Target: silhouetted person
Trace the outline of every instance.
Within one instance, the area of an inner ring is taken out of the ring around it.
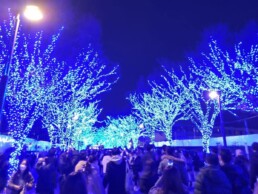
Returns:
[[[249,161],[241,149],[237,149],[235,152],[234,164],[239,167],[241,168],[245,175],[246,176],[250,177],[249,176]],[[248,180],[249,182],[250,185],[250,180]]]
[[[38,174],[38,177],[36,185],[36,192],[39,194],[54,194],[54,192],[56,184],[56,170],[54,164],[48,157],[43,157],[45,158],[39,158],[37,163],[35,167]]]
[[[143,156],[142,159],[142,166],[143,168],[140,174],[139,184],[140,190],[142,193],[147,194],[151,188],[154,185],[158,178],[156,162],[154,154],[152,151],[154,147],[153,145],[147,145],[146,147],[146,151]]]
[[[187,171],[186,165],[186,160],[183,153],[181,151],[177,151],[175,150],[173,155],[178,158],[184,158],[184,160],[185,162],[181,162],[176,160],[174,162],[174,166],[179,170],[180,176],[182,180],[182,181],[187,187],[189,184],[189,179]]]
[[[205,163],[205,167],[201,168],[199,173],[196,179],[194,190],[194,194],[232,194],[232,190],[231,185],[228,179],[224,173],[219,167],[219,165],[218,158],[216,154],[207,154],[206,156]]]
[[[103,187],[101,175],[100,170],[97,159],[98,158],[94,155],[90,155],[88,161],[86,165],[87,181],[87,187],[88,193],[93,194],[104,194],[104,187]]]
[[[172,166],[168,166],[164,171],[162,174],[162,175],[158,180],[155,185],[149,192],[149,194],[186,194],[188,193],[187,188],[183,183],[181,179],[181,177],[179,171],[176,167]]]
[[[61,189],[60,194],[87,194],[87,188],[85,176],[82,172],[72,172],[72,173],[68,175],[64,181],[64,183]]]
[[[72,162],[72,153],[70,152],[66,152],[62,153],[59,157],[58,162],[58,169],[60,174],[59,181],[59,187],[61,188],[66,178],[69,174],[73,172],[73,166],[71,160]]]
[[[139,177],[139,173],[142,169],[142,165],[140,153],[138,148],[137,150],[132,153],[132,156],[130,162],[133,174],[133,179],[134,185],[135,187],[133,188],[137,188],[138,186]]]
[[[61,185],[60,194],[88,194],[87,189],[86,172],[85,174],[86,166],[86,161],[84,160],[80,160],[76,162],[75,161],[75,166],[73,172],[68,175],[69,176],[64,177],[63,184]]]
[[[235,165],[232,164],[232,155],[229,149],[224,148],[220,150],[219,157],[219,161],[221,168],[221,170],[225,173],[231,184],[232,188],[232,193],[235,194],[246,194],[251,193],[250,187],[249,184],[249,176],[244,173],[244,172],[239,166]]]
[[[125,184],[126,178],[126,164],[124,160],[120,155],[120,151],[117,149],[113,149],[112,152],[112,156],[110,162],[107,164],[106,173],[105,173],[103,182],[105,189],[108,185],[108,194],[126,194]]]
[[[251,187],[253,190],[257,177],[258,179],[258,142],[254,142],[252,145],[252,149],[253,153],[250,161],[250,181]]]

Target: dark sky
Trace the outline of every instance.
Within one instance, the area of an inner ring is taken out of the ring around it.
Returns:
[[[221,24],[227,26],[230,31],[237,32],[243,28],[251,21],[258,21],[258,0],[249,1],[245,0],[172,0],[34,0],[41,4],[47,13],[44,25],[51,29],[56,30],[58,26],[65,25],[65,31],[61,40],[63,48],[61,49],[65,56],[78,48],[85,47],[91,42],[102,50],[104,56],[111,62],[120,66],[120,78],[118,82],[111,91],[103,95],[101,105],[103,107],[102,118],[106,115],[116,115],[130,112],[130,105],[126,98],[130,92],[143,90],[148,78],[160,71],[160,65],[158,61],[161,59],[166,59],[177,62],[185,60],[186,53],[196,50],[202,39],[203,32],[208,29]],[[0,0],[0,4],[1,8],[6,8],[2,5],[10,5],[10,0]],[[13,0],[11,6],[21,5],[24,1]]]

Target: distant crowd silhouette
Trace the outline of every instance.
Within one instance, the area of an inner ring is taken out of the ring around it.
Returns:
[[[211,149],[211,153],[204,153],[195,151],[188,149],[178,149],[174,147],[164,146],[160,148],[156,148],[150,144],[146,144],[142,149],[141,147],[124,149],[120,148],[106,149],[88,149],[81,151],[77,151],[71,148],[66,151],[62,151],[56,148],[51,148],[49,151],[40,153],[23,151],[20,160],[17,170],[8,178],[9,161],[10,155],[13,150],[10,148],[0,155],[0,194],[26,194],[30,193],[41,194],[53,194],[57,193],[64,194],[186,194],[190,193],[199,194],[258,194],[258,142],[252,143],[250,158],[241,149],[231,150],[228,148],[223,148]]]

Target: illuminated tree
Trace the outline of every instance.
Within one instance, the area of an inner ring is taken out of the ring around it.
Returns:
[[[109,143],[108,140],[109,139],[105,136],[106,134],[105,135],[106,128],[103,126],[98,128],[93,129],[94,131],[93,144],[96,145],[102,145],[106,147],[107,148],[108,148],[107,144]]]
[[[5,113],[7,120],[9,133],[15,140],[15,150],[12,154],[12,157],[10,161],[12,166],[16,168],[18,163],[17,158],[34,123],[40,116],[41,105],[41,101],[43,93],[41,88],[44,83],[44,70],[43,65],[54,66],[55,60],[52,56],[53,49],[56,41],[59,37],[60,33],[52,37],[52,40],[49,45],[45,46],[42,43],[43,39],[42,36],[42,32],[38,32],[34,37],[22,32],[22,29],[20,28],[14,50],[12,65],[10,63],[10,71],[8,79],[5,108]],[[9,21],[4,21],[0,28],[0,64],[2,64],[1,69],[3,69],[3,66],[9,62],[10,52],[11,47],[10,44],[12,41],[15,24],[11,13],[9,16]]]
[[[215,119],[219,112],[219,102],[208,100],[202,97],[203,91],[219,91],[221,110],[228,111],[235,115],[235,111],[240,109],[246,111],[253,110],[257,111],[257,97],[258,91],[256,86],[258,78],[258,68],[257,64],[258,56],[258,45],[253,45],[247,50],[243,49],[242,43],[237,44],[233,50],[222,50],[218,45],[216,41],[212,40],[209,44],[210,52],[202,54],[202,57],[198,60],[190,59],[191,65],[191,71],[193,75],[202,81],[201,84],[192,83],[193,87],[187,87],[192,89],[188,92],[193,96],[190,98],[192,106],[191,119],[195,125],[199,128],[202,134],[204,150],[208,152],[208,144],[212,131],[214,125]],[[199,98],[202,105],[198,105],[194,100]],[[188,80],[193,80],[192,78]]]
[[[78,147],[79,150],[85,148],[85,146],[93,143],[94,135],[95,135],[94,130],[94,126],[97,121],[98,121],[97,118],[101,110],[97,108],[97,104],[95,101],[94,103],[90,103],[89,106],[85,107],[78,108],[74,114],[71,124],[67,125],[74,129],[70,131],[70,135],[72,138],[72,143],[77,143],[77,145],[73,145],[74,147]]]
[[[93,140],[94,133],[93,128],[94,130],[94,125],[97,121],[97,118],[100,112],[97,106],[96,102],[88,104],[90,105],[86,106],[75,107],[79,104],[73,106],[72,104],[67,103],[60,107],[58,111],[60,111],[57,117],[58,120],[52,122],[54,123],[50,123],[49,135],[51,139],[51,144],[56,144],[58,143],[61,148],[66,150],[68,146],[74,147],[79,150],[84,149],[87,144],[92,144]],[[48,118],[49,114],[45,117]]]
[[[188,117],[189,119],[201,133],[202,135],[202,143],[204,152],[209,152],[209,142],[212,135],[213,130],[216,118],[219,113],[219,102],[215,100],[209,98],[205,83],[201,80],[198,79],[198,77],[190,75],[187,76],[184,72],[182,76],[182,81],[185,88],[185,92],[187,93],[185,104],[185,109],[188,110]]]
[[[241,85],[241,88],[243,92],[243,97],[241,105],[236,108],[241,109],[247,111],[254,111],[258,112],[258,87],[257,89],[258,81],[258,44],[251,45],[250,48],[246,49],[243,48],[243,45],[240,41],[235,47],[235,52],[233,56],[228,56],[231,60],[230,62],[231,66],[235,68],[237,72],[237,76],[232,79],[237,83]]]
[[[187,120],[187,110],[185,105],[186,95],[185,88],[182,81],[173,71],[169,71],[165,70],[167,74],[167,76],[162,75],[163,83],[158,84],[157,82],[149,82],[151,88],[151,92],[147,93],[130,95],[129,99],[133,107],[134,113],[144,125],[144,129],[142,134],[150,137],[152,142],[154,141],[155,135],[155,131],[159,131],[164,132],[168,141],[172,144],[172,130],[175,123],[180,120]]]
[[[118,147],[123,147],[127,146],[131,139],[135,145],[139,144],[138,143],[138,139],[140,136],[140,132],[139,125],[136,118],[130,115],[131,116],[126,116],[115,118],[110,118],[109,116],[106,122],[106,127],[99,130],[98,131],[98,138],[100,139],[96,140],[97,145],[98,144],[104,145],[104,146],[109,148]]]
[[[220,97],[222,104],[222,110],[227,110],[234,114],[234,111],[238,109],[251,110],[257,110],[257,98],[258,90],[256,86],[258,82],[257,81],[258,70],[257,63],[258,45],[251,46],[249,50],[246,50],[241,47],[242,43],[236,44],[234,51],[225,51],[220,48],[215,40],[213,40],[209,43],[210,53],[204,53],[199,61],[191,59],[192,67],[192,72],[196,75],[202,78],[206,85],[208,90],[213,90],[220,91]]]
[[[86,143],[93,134],[91,130],[92,126],[97,122],[97,117],[100,112],[97,108],[97,99],[98,95],[111,89],[111,87],[117,80],[117,67],[109,68],[102,62],[97,52],[96,52],[90,47],[86,50],[82,51],[80,55],[77,58],[74,64],[68,65],[65,63],[60,63],[53,68],[49,67],[46,76],[50,75],[46,85],[45,84],[44,111],[45,113],[43,119],[44,126],[47,127],[50,135],[51,142],[54,144],[60,144],[74,146],[78,145],[80,140]],[[78,116],[79,114],[81,118],[75,122],[74,118]],[[63,148],[67,148],[64,145]]]
[[[142,93],[144,94],[136,95],[138,94],[130,95],[129,99],[132,104],[134,111],[133,113],[138,117],[142,124],[143,123],[144,124],[144,128],[142,130],[141,134],[150,138],[152,142],[154,142],[155,136],[155,130],[159,129],[158,128],[158,121],[153,118],[154,116],[153,110],[154,110],[155,107],[157,109],[160,107],[155,106],[154,108],[154,103],[156,105],[157,101],[159,101],[158,97],[156,97],[149,93]]]

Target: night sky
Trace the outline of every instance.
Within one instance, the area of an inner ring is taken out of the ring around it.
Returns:
[[[46,32],[55,32],[62,24],[65,28],[59,45],[60,57],[69,57],[75,53],[81,48],[86,47],[90,42],[101,51],[103,56],[112,64],[118,64],[120,67],[119,74],[120,78],[117,84],[113,86],[113,89],[101,96],[101,106],[103,110],[101,117],[103,120],[106,115],[115,116],[121,114],[125,114],[130,112],[130,105],[126,98],[131,92],[140,91],[144,91],[148,79],[155,77],[161,70],[159,61],[164,59],[178,63],[185,61],[187,53],[197,51],[203,39],[204,32],[219,25],[224,25],[231,31],[235,33],[240,32],[249,22],[258,22],[258,1],[238,0],[194,0],[190,1],[182,0],[175,1],[171,0],[36,0],[34,2],[40,3],[46,14],[42,25]],[[11,6],[15,12],[25,1],[19,0],[12,0],[11,5],[9,0],[0,0],[1,16],[5,8]],[[34,28],[41,28],[39,24]]]

